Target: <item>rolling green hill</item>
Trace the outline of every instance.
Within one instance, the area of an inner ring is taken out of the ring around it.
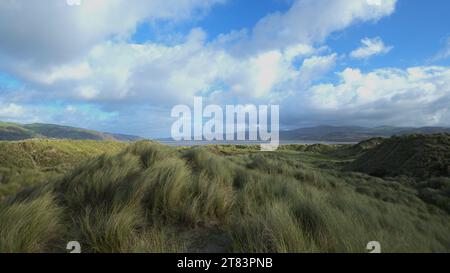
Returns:
[[[5,140],[20,140],[32,138],[35,136],[35,133],[17,124],[13,123],[0,122],[0,141]]]
[[[72,127],[49,124],[31,124],[23,125],[11,123],[0,122],[0,140],[24,140],[34,138],[49,138],[60,139],[83,140],[96,140],[119,141],[133,141],[140,140],[140,137],[130,135],[106,133],[90,130]]]
[[[276,152],[258,152],[255,146],[170,147],[151,142],[137,142],[124,147],[116,147],[117,153],[104,154],[85,160],[75,168],[70,168],[62,174],[28,188],[0,202],[0,252],[65,252],[66,242],[75,240],[81,243],[82,252],[355,252],[365,252],[366,243],[376,240],[381,243],[383,252],[450,252],[450,210],[445,210],[450,201],[450,177],[436,177],[425,179],[410,177],[416,182],[411,184],[409,178],[379,178],[362,173],[341,171],[338,162],[349,163],[347,155],[342,159],[332,153],[347,147],[335,146],[328,148],[324,146],[298,147],[292,145]],[[14,143],[1,161],[6,167],[19,166],[26,168],[46,168],[59,164],[53,162],[54,154],[66,161],[65,154],[91,155],[98,142],[56,142],[50,141],[43,151],[33,142]],[[376,142],[363,143],[355,152],[365,149],[363,157],[383,146]],[[394,139],[398,146],[411,147],[410,139]],[[430,140],[429,145],[442,145],[441,140]],[[107,145],[94,153],[110,149]],[[428,145],[428,139],[420,144]],[[386,154],[390,149],[382,148]]]
[[[438,134],[434,135],[412,135],[400,137],[393,137],[384,141],[379,145],[354,161],[348,168],[349,170],[367,173],[371,175],[383,177],[388,176],[398,176],[403,175],[413,177],[426,178],[444,176],[450,176],[450,134]]]

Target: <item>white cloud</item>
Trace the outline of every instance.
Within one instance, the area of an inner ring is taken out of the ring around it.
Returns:
[[[391,46],[386,46],[380,37],[377,37],[372,39],[368,38],[361,39],[362,47],[359,48],[350,53],[351,58],[362,59],[366,59],[376,55],[380,55],[389,53],[391,51],[393,47]]]
[[[366,0],[296,0],[290,10],[283,14],[273,14],[264,18],[255,26],[249,39],[238,35],[237,47],[258,49],[244,56],[235,54],[222,44],[223,36],[210,44],[205,42],[205,33],[197,28],[185,37],[185,41],[172,46],[155,43],[140,45],[130,44],[116,37],[131,35],[139,21],[163,19],[180,20],[190,16],[194,11],[223,1],[190,0],[178,5],[172,5],[174,0],[163,1],[159,0],[147,1],[100,0],[84,1],[80,7],[69,7],[52,0],[45,4],[34,0],[26,4],[20,1],[1,3],[0,10],[1,20],[12,20],[11,27],[0,29],[9,42],[0,49],[13,55],[10,50],[15,49],[23,61],[13,61],[3,62],[6,69],[25,81],[32,83],[37,90],[43,89],[61,99],[78,99],[90,101],[134,100],[151,99],[153,103],[173,103],[189,99],[195,94],[226,93],[216,85],[226,85],[230,92],[223,96],[259,99],[269,98],[291,92],[296,88],[302,88],[328,71],[336,61],[336,55],[321,56],[322,49],[314,48],[313,43],[322,41],[330,33],[344,28],[355,22],[376,20],[393,12],[397,0],[380,0],[375,2]],[[59,62],[62,55],[74,60],[43,66],[41,58]],[[25,20],[21,21],[14,16],[20,12]],[[19,29],[27,29],[27,33],[17,34]],[[295,67],[294,62],[303,62],[302,67]],[[53,12],[58,16],[47,16]],[[80,50],[84,52],[77,55]]]
[[[248,99],[265,99],[292,90],[292,86],[296,81],[304,83],[310,82],[331,68],[334,64],[337,55],[321,56],[322,49],[317,49],[305,44],[297,44],[282,50],[271,50],[243,57],[236,56],[225,50],[206,43],[205,34],[201,29],[194,29],[185,37],[184,42],[173,46],[153,43],[139,45],[126,43],[106,42],[96,46],[79,62],[39,69],[32,65],[19,65],[11,64],[16,73],[37,89],[45,90],[47,94],[62,99],[72,99],[101,102],[121,101],[160,104],[171,104],[190,101],[195,94],[214,94],[216,99],[239,97],[243,100]],[[296,67],[295,62],[304,62]]]
[[[2,38],[0,45],[0,52],[21,61],[35,62],[42,66],[48,63],[55,64],[67,61],[81,56],[90,50],[95,45],[109,39],[121,39],[126,38],[133,34],[139,22],[153,22],[157,20],[166,20],[174,22],[187,19],[217,3],[225,2],[222,0],[188,0],[184,1],[170,0],[95,0],[82,1],[80,6],[67,5],[65,0],[7,0],[0,2],[0,34]]]
[[[336,54],[332,54],[327,56],[314,56],[305,60],[304,60],[303,64],[300,69],[299,77],[303,84],[308,84],[324,75],[333,68],[336,62],[337,56]]]
[[[20,118],[25,113],[25,109],[21,106],[14,103],[8,103],[4,104],[0,103],[0,118],[4,119],[9,120],[16,118]]]
[[[287,80],[296,75],[289,58],[279,51],[272,51],[263,53],[244,59],[235,58],[224,51],[215,50],[191,40],[183,44],[172,47],[161,45],[124,45],[106,44],[98,47],[95,51],[102,51],[102,54],[91,53],[89,72],[84,79],[80,79],[75,83],[69,82],[71,87],[82,86],[73,90],[73,96],[88,100],[125,100],[138,101],[149,100],[153,103],[171,103],[183,101],[190,101],[195,94],[206,93],[213,91],[215,83],[220,82],[230,88],[231,95],[249,98],[260,98],[269,95],[277,83]],[[66,84],[64,77],[58,82],[53,82],[56,86]],[[115,55],[115,59],[111,60],[110,55]]]
[[[288,11],[284,13],[274,13],[261,19],[251,31],[232,32],[229,36],[223,36],[219,38],[222,43],[229,44],[236,41],[235,50],[238,52],[250,52],[277,49],[301,43],[306,44],[322,43],[331,33],[344,29],[355,23],[360,22],[375,21],[391,14],[394,12],[397,0],[296,0]]]
[[[317,53],[317,50],[313,47],[309,45],[305,44],[298,44],[293,46],[287,47],[287,48],[284,53],[286,58],[292,61],[298,58],[310,55]]]
[[[307,100],[305,105],[311,113],[321,113],[317,116],[325,116],[329,119],[334,117],[336,121],[341,122],[355,123],[360,122],[373,125],[394,124],[415,126],[432,125],[447,125],[450,117],[450,78],[450,68],[442,67],[414,67],[403,70],[399,69],[380,69],[367,73],[363,73],[358,69],[348,68],[338,74],[340,81],[336,84],[320,84],[311,87],[306,95]]]
[[[26,77],[30,80],[43,84],[50,85],[59,81],[76,80],[81,80],[89,76],[93,73],[90,66],[87,62],[65,65],[51,67],[46,70],[35,70],[34,67],[25,67],[24,65],[18,66],[19,70],[23,73],[25,73],[22,75]]]

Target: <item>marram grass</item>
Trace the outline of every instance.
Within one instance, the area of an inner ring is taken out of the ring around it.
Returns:
[[[66,242],[79,241],[84,252],[194,252],[213,251],[242,252],[365,252],[368,241],[380,241],[383,252],[450,252],[450,218],[445,209],[448,204],[448,177],[426,179],[413,182],[405,178],[378,178],[363,174],[340,171],[346,160],[327,156],[328,149],[323,153],[293,147],[272,153],[262,153],[251,147],[215,146],[177,149],[150,142],[137,142],[113,153],[104,154],[84,161],[75,167],[31,188],[9,195],[0,205],[0,252],[64,252]]]

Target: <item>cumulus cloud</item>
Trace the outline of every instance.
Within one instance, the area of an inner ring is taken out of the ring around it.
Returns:
[[[0,52],[10,57],[14,57],[18,60],[37,63],[41,66],[48,63],[54,64],[68,61],[78,57],[90,50],[95,45],[108,39],[125,39],[135,32],[138,22],[150,22],[159,20],[178,21],[187,19],[201,11],[210,7],[215,4],[223,2],[225,0],[188,0],[184,1],[170,0],[83,0],[80,5],[68,5],[64,0],[6,0],[0,2],[0,33],[2,37],[2,43],[0,43]]]
[[[337,58],[337,54],[332,54],[325,56],[314,56],[305,60],[302,65],[299,72],[299,78],[302,83],[302,85],[306,85],[316,80],[331,70],[334,66],[336,62]]]
[[[106,42],[98,45],[91,50],[85,59],[80,62],[45,69],[35,70],[33,66],[18,66],[19,74],[38,89],[46,90],[47,94],[52,93],[56,97],[101,102],[121,101],[126,102],[147,102],[155,104],[170,104],[191,101],[193,96],[214,94],[216,100],[237,97],[243,99],[265,99],[286,91],[290,82],[311,82],[334,65],[336,54],[320,56],[321,50],[302,44],[289,47],[284,50],[271,50],[241,58],[206,43],[205,34],[201,29],[193,29],[183,43],[172,46],[152,43],[139,45],[135,44]],[[297,61],[303,62],[300,66],[294,66]]]
[[[365,38],[361,40],[362,45],[363,46],[351,52],[350,55],[352,58],[359,59],[366,59],[376,55],[381,55],[389,53],[392,49],[394,47],[390,46],[386,46],[380,37],[377,37],[372,39],[368,38]]]
[[[4,104],[0,102],[0,118],[7,120],[18,118],[20,118],[25,113],[25,109],[21,106],[14,103],[8,103]]]
[[[136,45],[116,38],[131,34],[139,21],[163,19],[180,20],[189,16],[196,11],[224,1],[189,0],[175,6],[172,0],[166,1],[155,0],[149,1],[97,0],[85,1],[79,6],[69,6],[54,0],[45,3],[34,1],[5,1],[0,5],[0,20],[9,20],[9,24],[1,24],[0,33],[6,38],[0,49],[8,57],[19,55],[19,62],[13,59],[3,62],[4,69],[29,82],[38,90],[43,89],[59,98],[75,98],[88,101],[133,100],[151,97],[154,102],[175,102],[192,97],[196,93],[215,93],[228,90],[227,96],[239,96],[243,98],[262,98],[277,95],[293,81],[306,83],[323,74],[335,60],[335,55],[324,57],[320,55],[320,51],[311,45],[315,42],[319,42],[332,32],[342,29],[355,22],[376,20],[393,12],[397,0],[314,0],[296,0],[288,12],[272,14],[262,19],[254,28],[250,38],[237,41],[236,47],[259,49],[244,56],[236,55],[220,42],[223,36],[208,44],[204,41],[206,34],[200,29],[194,29],[185,38],[184,42],[171,46],[155,43]],[[314,54],[319,54],[304,63],[299,70],[292,64]],[[44,60],[56,62],[45,67]]]
[[[413,126],[434,125],[447,125],[450,117],[450,111],[448,107],[450,103],[450,69],[445,67],[414,67],[406,69],[379,69],[365,74],[358,69],[348,68],[338,74],[339,82],[335,84],[320,84],[312,86],[307,93],[305,104],[311,114],[321,113],[317,116],[327,117],[327,119],[334,118],[335,122],[350,121],[356,123],[376,125],[397,124]]]
[[[251,31],[232,32],[229,36],[222,36],[220,41],[239,41],[235,47],[238,52],[259,51],[280,48],[301,43],[311,44],[323,42],[331,33],[344,29],[353,24],[359,22],[375,21],[391,14],[394,12],[397,0],[296,0],[288,11],[284,13],[277,12],[267,16],[260,20]]]

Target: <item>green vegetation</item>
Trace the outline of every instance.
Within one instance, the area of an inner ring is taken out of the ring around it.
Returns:
[[[375,177],[362,173],[345,171],[355,158],[363,158],[385,144],[374,141],[355,146],[291,145],[271,153],[259,152],[257,146],[215,146],[172,148],[155,143],[142,141],[123,147],[116,147],[116,153],[108,153],[89,159],[47,182],[35,185],[5,199],[0,205],[0,252],[65,252],[66,243],[75,240],[81,242],[82,252],[365,252],[366,243],[376,240],[381,243],[383,252],[450,252],[450,217],[449,213],[450,179],[447,175],[423,177],[400,176],[388,178]],[[38,168],[50,166],[45,153],[35,148]],[[19,165],[27,168],[34,166],[23,155],[21,160],[10,161],[6,166]],[[448,135],[433,136],[427,143],[439,143],[441,137],[449,139]],[[66,149],[71,142],[48,142],[48,146],[61,145]],[[76,142],[87,149],[97,142]],[[112,150],[109,145],[105,143],[105,149]],[[430,144],[428,150],[438,147]],[[26,145],[37,145],[32,141]]]
[[[90,140],[121,141],[136,141],[142,139],[136,136],[117,134],[113,134],[100,132],[79,128],[49,124],[31,124],[23,125],[14,123],[0,122],[0,141],[6,141],[25,140],[34,138],[45,139],[60,139],[83,140]]]
[[[0,142],[0,201],[7,196],[17,192],[23,188],[50,180],[59,176],[72,169],[81,162],[89,158],[101,155],[106,152],[113,153],[117,153],[129,144],[118,142],[77,141],[49,140],[34,140],[28,141]]]
[[[363,172],[371,175],[383,177],[404,175],[412,177],[424,178],[436,176],[450,176],[450,134],[441,134],[439,135],[412,135],[404,137],[393,137],[383,142],[382,144],[363,155],[351,164],[348,169],[350,170]]]
[[[12,123],[0,122],[0,141],[5,140],[18,140],[27,139],[31,138],[35,136],[35,134],[29,130],[20,126],[20,125]]]
[[[24,125],[23,127],[33,132],[37,135],[44,136],[50,138],[62,139],[85,140],[83,139],[92,140],[111,140],[113,139],[103,135],[102,133],[90,130],[83,129],[70,127],[61,126],[46,124],[32,124],[28,125]]]

